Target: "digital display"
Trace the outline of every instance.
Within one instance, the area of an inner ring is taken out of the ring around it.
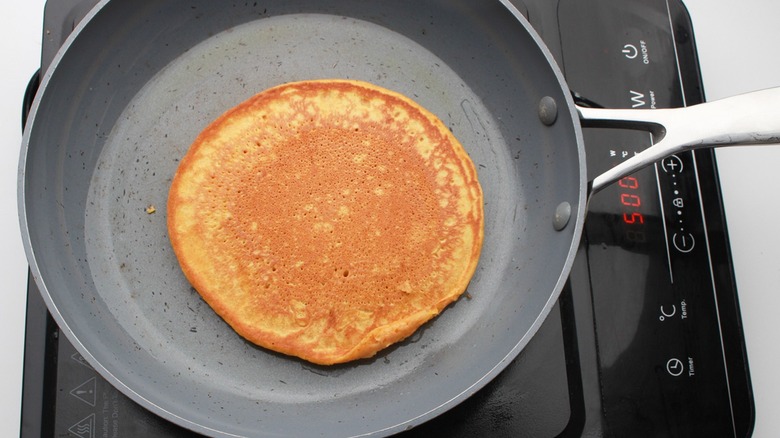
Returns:
[[[650,165],[636,171],[605,187],[600,191],[592,195],[589,201],[586,227],[591,236],[600,240],[605,245],[619,247],[634,253],[646,253],[650,251],[661,251],[665,253],[664,237],[663,210],[659,198],[659,177],[656,166]],[[591,180],[634,156],[652,144],[652,136],[646,132],[616,129],[589,128],[584,134],[588,151],[588,176]]]
[[[659,203],[658,178],[655,166],[648,166],[620,179],[592,196],[589,203],[588,224],[590,232],[600,236],[606,245],[613,245],[637,252],[646,252],[650,244],[654,246],[659,242],[663,242],[664,231],[661,218],[662,210]],[[587,139],[595,138],[590,144],[606,145],[600,153],[591,153],[588,164],[591,168],[589,178],[602,173],[619,164],[649,146],[651,139],[647,133],[618,131],[617,133],[606,130],[591,130],[586,133]],[[614,135],[619,135],[619,142],[614,142]],[[604,219],[594,219],[600,217]]]
[[[628,241],[635,242],[646,242],[646,234],[643,226],[645,222],[644,214],[640,210],[642,206],[642,196],[639,179],[635,176],[626,176],[617,182],[619,201],[622,207],[622,215],[623,223],[626,228],[625,236]]]

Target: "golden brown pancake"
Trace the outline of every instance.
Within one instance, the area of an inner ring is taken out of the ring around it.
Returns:
[[[411,334],[464,292],[477,266],[483,238],[483,200],[474,165],[459,142],[437,117],[405,96],[365,82],[346,80],[316,80],[284,84],[261,92],[220,116],[196,138],[177,170],[168,199],[168,226],[171,242],[186,277],[205,300],[237,333],[255,344],[319,364],[335,364],[368,357]]]

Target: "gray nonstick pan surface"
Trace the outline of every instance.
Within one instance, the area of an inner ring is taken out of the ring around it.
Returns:
[[[411,428],[451,408],[488,383],[523,349],[558,298],[580,239],[588,193],[579,114],[553,60],[529,25],[507,2],[476,0],[421,0],[379,1],[337,0],[248,1],[115,0],[101,2],[75,30],[44,76],[25,131],[18,176],[22,234],[33,275],[51,312],[63,332],[95,369],[132,399],[162,417],[203,434],[217,436],[385,436]],[[438,115],[460,140],[476,165],[485,200],[485,238],[480,263],[466,295],[410,338],[368,360],[324,368],[256,347],[239,337],[201,299],[184,278],[168,241],[165,212],[169,185],[180,160],[197,134],[217,116],[254,94],[279,83],[316,78],[344,78],[364,80],[403,93]]]

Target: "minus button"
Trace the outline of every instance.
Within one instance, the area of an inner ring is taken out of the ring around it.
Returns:
[[[675,233],[672,237],[672,243],[675,248],[682,253],[689,253],[694,249],[695,245],[695,239],[691,233]]]

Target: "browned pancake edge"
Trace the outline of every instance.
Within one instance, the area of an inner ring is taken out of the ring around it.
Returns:
[[[167,206],[169,238],[185,276],[210,306],[242,337],[265,348],[325,365],[366,358],[410,335],[463,294],[478,265],[484,234],[483,197],[475,166],[458,140],[439,118],[406,96],[363,81],[328,79],[282,84],[259,93],[220,116],[199,134],[181,161],[171,186]]]

